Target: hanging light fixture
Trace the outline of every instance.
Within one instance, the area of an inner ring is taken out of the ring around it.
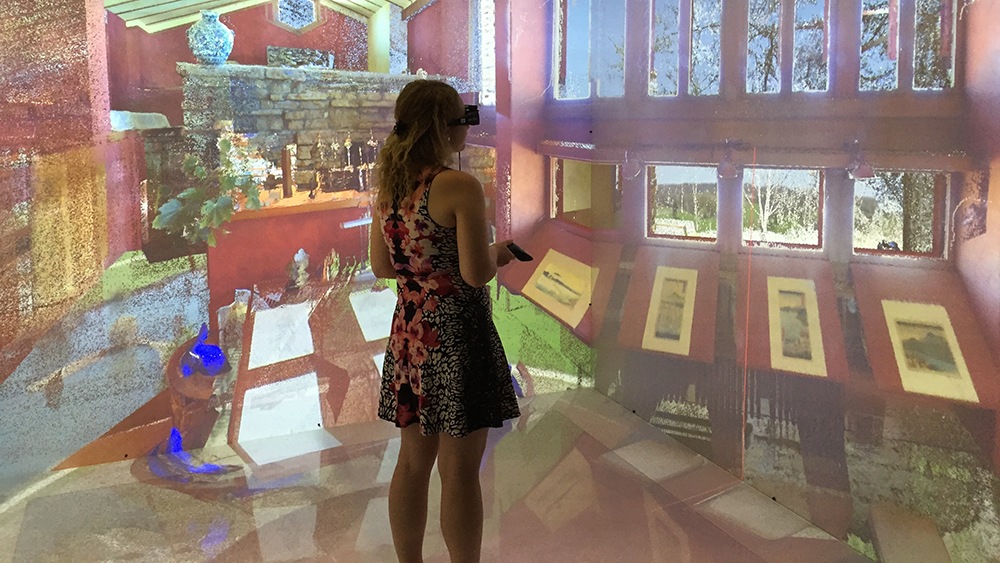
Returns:
[[[732,159],[732,151],[730,139],[726,139],[725,154],[723,159],[718,166],[717,173],[719,179],[733,179],[738,177],[739,171],[737,166]]]
[[[853,144],[852,156],[852,160],[848,168],[848,175],[853,180],[857,180],[873,178],[875,175],[873,168],[867,162],[861,150],[859,141],[856,139]]]

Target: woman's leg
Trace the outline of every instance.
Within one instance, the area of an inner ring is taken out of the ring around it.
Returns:
[[[438,451],[438,435],[421,436],[419,424],[415,423],[401,429],[401,444],[399,456],[390,487],[389,496],[389,516],[393,540],[399,563],[422,563],[422,549],[428,510],[428,489],[430,476]]]
[[[483,525],[483,505],[479,472],[489,429],[483,428],[463,438],[455,438],[446,434],[441,435],[438,456],[438,468],[442,479],[441,524],[443,536],[449,551],[451,563],[479,563],[482,545]]]

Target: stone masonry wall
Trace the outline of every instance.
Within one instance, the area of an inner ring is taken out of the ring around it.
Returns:
[[[186,134],[211,137],[219,120],[232,121],[235,132],[256,135],[253,144],[264,149],[267,160],[278,161],[282,146],[297,142],[299,163],[309,166],[310,151],[319,135],[325,144],[334,141],[342,143],[349,134],[355,143],[362,143],[372,136],[384,141],[394,124],[393,111],[398,92],[408,83],[416,79],[416,75],[390,74],[311,68],[283,68],[229,64],[217,67],[178,62],[177,68],[183,79],[183,106]],[[437,76],[428,78],[446,81],[462,93],[470,91],[470,86],[461,79]]]

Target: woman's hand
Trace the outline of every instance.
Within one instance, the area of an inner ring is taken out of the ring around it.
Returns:
[[[506,265],[515,259],[513,254],[508,247],[508,244],[513,243],[512,239],[498,242],[492,244],[491,247],[495,256],[495,262],[498,268]]]

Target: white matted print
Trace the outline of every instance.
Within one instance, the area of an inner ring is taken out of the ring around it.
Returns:
[[[535,271],[521,292],[573,328],[577,327],[590,306],[592,289],[600,270],[551,249],[540,262]]]
[[[245,392],[238,439],[239,444],[257,465],[263,465],[339,446],[340,442],[325,430],[320,400],[320,389],[316,373],[310,373],[253,388]]]
[[[939,305],[883,300],[882,304],[896,361],[904,390],[911,392],[977,403],[979,399],[953,329],[946,309]]]
[[[656,271],[643,336],[642,349],[657,351],[686,356],[689,356],[698,270],[659,266]]]
[[[251,370],[308,355],[314,353],[313,336],[308,322],[316,302],[309,301],[298,304],[284,305],[271,309],[263,310],[255,312],[248,367]]]
[[[771,369],[814,376],[826,377],[827,373],[822,334],[820,328],[818,303],[814,281],[809,279],[773,277],[767,279],[768,294],[769,336]]]

